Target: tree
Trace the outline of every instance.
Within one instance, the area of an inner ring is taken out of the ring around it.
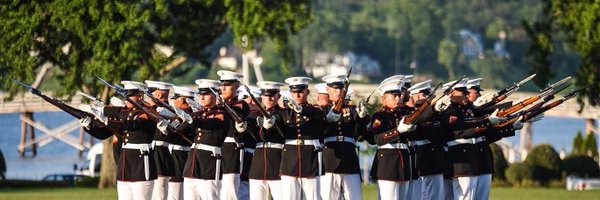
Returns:
[[[530,35],[535,42],[536,35],[544,35],[548,38],[565,32],[565,42],[572,46],[579,54],[582,61],[576,73],[576,85],[581,86],[592,84],[578,96],[578,101],[582,107],[585,99],[592,105],[600,105],[600,86],[600,27],[599,29],[600,17],[598,14],[600,11],[600,4],[596,1],[576,1],[544,0],[544,18],[534,23],[546,28],[540,29],[539,34]],[[546,47],[540,48],[533,46],[531,51],[535,54],[540,54],[544,52],[551,51],[553,46],[558,44],[552,44],[548,41],[544,41]],[[540,65],[540,70],[547,71],[552,71],[550,65]],[[546,77],[549,74],[541,74]]]
[[[573,138],[572,153],[570,154],[584,154],[582,150],[583,144],[584,141],[580,130],[576,134],[574,140]]]
[[[128,79],[155,79],[164,75],[190,58],[206,63],[209,52],[205,52],[205,48],[231,27],[234,33],[234,38],[239,39],[242,33],[248,35],[250,41],[258,41],[262,38],[273,38],[280,41],[279,45],[285,46],[288,36],[303,27],[310,18],[310,2],[306,0],[294,1],[182,1],[119,1],[81,0],[55,0],[53,1],[13,1],[0,5],[0,36],[0,70],[4,75],[0,77],[1,89],[15,94],[18,88],[9,81],[15,79],[30,83],[35,76],[35,71],[40,64],[50,62],[62,72],[57,75],[62,86],[54,91],[60,94],[73,95],[78,89],[91,94],[102,94],[103,99],[107,99],[109,90],[96,81],[94,76],[100,76],[112,82]],[[106,141],[102,168],[100,186],[114,186],[114,166],[110,139]],[[171,47],[174,51],[173,56],[162,52],[156,46]]]

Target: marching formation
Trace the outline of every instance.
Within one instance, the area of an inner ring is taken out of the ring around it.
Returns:
[[[510,137],[526,123],[541,120],[544,112],[575,96],[582,88],[571,91],[558,100],[554,100],[556,94],[570,86],[558,87],[567,81],[568,77],[542,90],[540,94],[515,102],[502,102],[535,74],[500,91],[481,94],[481,78],[471,79],[463,78],[448,83],[432,86],[431,80],[412,84],[413,75],[397,75],[387,78],[364,100],[354,104],[350,100],[353,91],[350,87],[349,74],[333,74],[322,78],[323,83],[315,84],[313,91],[309,86],[313,79],[306,77],[289,77],[282,82],[258,81],[255,87],[250,87],[241,82],[242,75],[235,72],[222,70],[217,72],[221,80],[198,79],[194,89],[157,81],[121,81],[122,86],[112,84],[98,77],[101,82],[115,91],[118,97],[112,97],[107,104],[85,94],[92,102],[77,109],[45,95],[38,90],[15,80],[35,94],[77,118],[86,132],[98,139],[112,138],[114,157],[117,167],[117,187],[119,199],[248,199],[256,200],[273,199],[362,199],[361,181],[377,181],[379,199],[489,199],[493,160],[489,145],[505,137]],[[369,176],[371,180],[362,180],[358,147],[360,141],[377,146]],[[373,93],[380,96],[381,107],[370,114],[367,107]],[[308,103],[309,92],[317,92],[315,104]]]

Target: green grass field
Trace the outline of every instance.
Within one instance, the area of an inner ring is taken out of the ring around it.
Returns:
[[[37,200],[41,199],[48,200],[56,199],[65,200],[78,200],[82,199],[91,200],[100,200],[105,199],[109,200],[116,199],[116,189],[98,189],[76,188],[61,188],[57,189],[0,189],[0,200]],[[567,191],[561,188],[553,188],[549,189],[541,188],[492,188],[490,200],[520,200],[518,199],[528,200],[540,199],[547,200],[568,200],[572,199],[579,200],[587,200],[600,199],[600,190],[586,191]],[[363,196],[365,200],[377,199],[376,185],[370,185],[363,188]]]

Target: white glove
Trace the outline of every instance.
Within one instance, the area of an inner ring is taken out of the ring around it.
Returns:
[[[203,110],[204,108],[201,104],[196,101],[194,101],[194,100],[190,98],[186,98],[186,102],[189,104],[193,111],[194,112],[198,112]]]
[[[184,110],[177,108],[174,107],[174,109],[176,112],[177,116],[179,116],[179,118],[188,123],[191,124],[193,121],[192,117],[187,113]]]
[[[339,121],[341,117],[341,114],[339,113],[336,114],[333,110],[333,106],[327,114],[326,117],[327,121],[331,123]]]
[[[108,124],[108,118],[105,116],[103,114],[104,107],[103,106],[97,107],[86,104],[81,104],[83,105],[80,105],[79,109],[85,112],[87,112],[93,114],[98,120],[106,125]]]
[[[539,121],[544,117],[544,113],[542,113],[526,121],[531,123]]]
[[[446,95],[437,100],[434,106],[434,110],[438,112],[444,112],[451,104],[451,100],[450,96]]]
[[[486,94],[481,96],[474,101],[473,104],[475,107],[479,107],[487,103],[491,102],[494,98],[498,96],[498,94],[496,93],[488,93]]]
[[[246,122],[242,122],[240,123],[236,122],[235,125],[235,129],[236,127],[237,132],[241,133],[245,131],[247,128],[247,124]]]
[[[356,108],[357,113],[359,118],[363,118],[367,116],[368,115],[368,111],[367,109],[364,101],[361,101]]]
[[[521,120],[522,120],[523,117],[521,117],[523,116],[519,117],[515,123],[514,122],[513,127],[515,130],[519,130],[523,128],[524,124]]]
[[[158,130],[159,130],[165,135],[167,135],[167,130],[169,123],[169,122],[170,121],[162,119],[164,120],[159,121],[156,126]]]
[[[81,126],[87,129],[90,129],[92,120],[90,117],[85,117],[80,119],[79,120],[79,124],[80,122]]]
[[[289,99],[288,102],[288,107],[293,110],[297,113],[301,113],[302,111],[302,106],[298,105],[295,100],[291,99]]]
[[[126,105],[123,100],[122,100],[118,98],[113,96],[113,97],[110,98],[110,104],[117,107],[125,107]]]
[[[488,118],[489,122],[490,120],[491,125],[496,125],[505,120],[507,119],[504,117],[498,117],[497,114],[499,110],[500,109],[496,109]]]
[[[178,120],[172,120],[170,124],[172,126],[170,127],[176,128],[180,126],[181,122]]]
[[[405,119],[405,117],[403,117],[400,122],[397,128],[397,129],[400,133],[404,133],[412,131],[416,129],[416,126],[413,124],[406,124],[404,123]]]
[[[173,113],[167,109],[163,107],[157,107],[156,109],[157,113],[158,113],[162,116],[169,118],[172,118],[178,116],[174,113]]]
[[[264,129],[269,129],[273,127],[274,126],[276,121],[275,117],[271,116],[271,118],[261,117],[264,118],[260,121],[262,121],[262,127],[266,128]],[[261,118],[260,116],[259,118]]]

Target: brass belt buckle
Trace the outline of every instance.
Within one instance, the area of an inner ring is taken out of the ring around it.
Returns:
[[[297,145],[302,145],[303,144],[303,140],[301,139],[297,139]]]
[[[336,140],[339,142],[345,141],[344,140],[344,136],[336,136]]]

